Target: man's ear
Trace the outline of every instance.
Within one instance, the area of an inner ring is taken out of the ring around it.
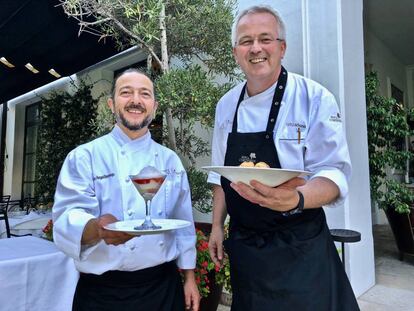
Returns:
[[[158,101],[155,100],[154,103],[153,118],[157,117],[156,116],[156,111],[158,107],[159,104]]]
[[[282,53],[281,54],[281,58],[283,59],[285,55],[287,47],[287,45],[286,41],[282,41],[281,44]]]
[[[111,110],[113,114],[115,113],[114,108],[114,103],[112,98],[108,98],[107,103],[108,106]]]
[[[236,64],[238,64],[238,62],[236,54],[236,48],[234,47],[233,46],[232,53],[235,60]]]

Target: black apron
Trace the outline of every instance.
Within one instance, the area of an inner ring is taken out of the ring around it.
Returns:
[[[185,307],[183,285],[175,262],[169,262],[161,265],[136,271],[109,271],[99,275],[81,273],[76,289],[73,304],[72,311],[89,311],[93,310],[108,311],[184,311]]]
[[[350,311],[359,310],[355,297],[338,255],[327,226],[323,208],[305,210],[300,214],[285,217],[279,212],[253,204],[239,196],[230,186],[230,182],[222,176],[221,182],[225,195],[227,210],[230,216],[229,238],[223,242],[230,261],[231,283],[233,292],[232,301],[232,311],[274,311],[278,310],[301,311]],[[239,106],[244,97],[246,84],[241,93],[235,113],[232,130],[228,136],[225,166],[237,166],[249,155],[254,154],[257,162],[263,161],[275,168],[281,168],[273,139],[273,133],[288,75],[286,70],[282,67],[271,106],[266,131],[253,133],[237,133],[237,114]]]

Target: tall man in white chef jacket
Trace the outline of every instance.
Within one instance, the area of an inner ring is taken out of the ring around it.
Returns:
[[[152,140],[148,127],[154,117],[157,106],[152,81],[144,74],[135,69],[128,69],[119,75],[114,81],[112,97],[107,101],[116,118],[116,125],[110,133],[91,142],[80,146],[69,153],[62,167],[57,186],[53,210],[54,232],[54,241],[60,249],[75,260],[76,266],[80,273],[73,304],[73,310],[146,310],[181,311],[185,308],[198,311],[199,296],[193,270],[196,256],[194,226],[162,234],[134,237],[125,233],[106,230],[104,226],[115,221],[144,218],[145,214],[145,203],[130,180],[129,175],[137,174],[142,168],[150,165],[168,173],[165,181],[152,202],[152,211],[156,218],[170,218],[187,220],[193,222],[190,191],[185,171],[177,155],[172,151]],[[182,284],[178,268],[184,272],[184,287]]]
[[[217,105],[212,150],[212,166],[237,166],[247,159],[258,162],[266,162],[270,167],[311,171],[310,179],[295,178],[273,189],[253,179],[249,185],[242,183],[233,183],[214,173],[209,174],[209,182],[214,184],[213,226],[209,244],[210,256],[219,265],[223,258],[223,245],[230,261],[233,311],[273,311],[277,310],[304,311],[359,310],[356,300],[329,232],[322,206],[331,204],[340,206],[347,194],[351,168],[347,145],[338,106],[333,95],[320,84],[288,71],[281,64],[287,48],[285,26],[279,14],[268,6],[254,6],[240,12],[234,23],[232,31],[233,55],[247,79],[223,96]],[[226,214],[230,214],[229,237],[223,242],[223,225]]]

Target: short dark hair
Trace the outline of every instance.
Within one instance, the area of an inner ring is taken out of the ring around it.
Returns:
[[[115,93],[116,83],[119,78],[125,74],[130,73],[136,73],[141,74],[145,76],[153,83],[153,82],[151,78],[147,73],[136,68],[129,68],[117,74],[114,79],[112,84],[111,93],[111,98],[114,99],[115,97]],[[154,89],[154,99],[155,97],[155,87]]]

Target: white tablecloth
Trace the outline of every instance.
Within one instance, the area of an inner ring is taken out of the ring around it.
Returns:
[[[30,212],[28,215],[14,216],[11,212],[8,217],[9,223],[11,233],[19,235],[28,234],[39,237],[43,235],[42,229],[44,228],[49,220],[53,218],[51,212],[45,213]],[[0,221],[0,238],[6,238],[6,229],[4,221]]]
[[[43,239],[30,236],[5,239],[0,239],[0,311],[60,311],[71,310],[74,293],[79,275],[74,265],[73,260],[60,251],[53,243]]]

